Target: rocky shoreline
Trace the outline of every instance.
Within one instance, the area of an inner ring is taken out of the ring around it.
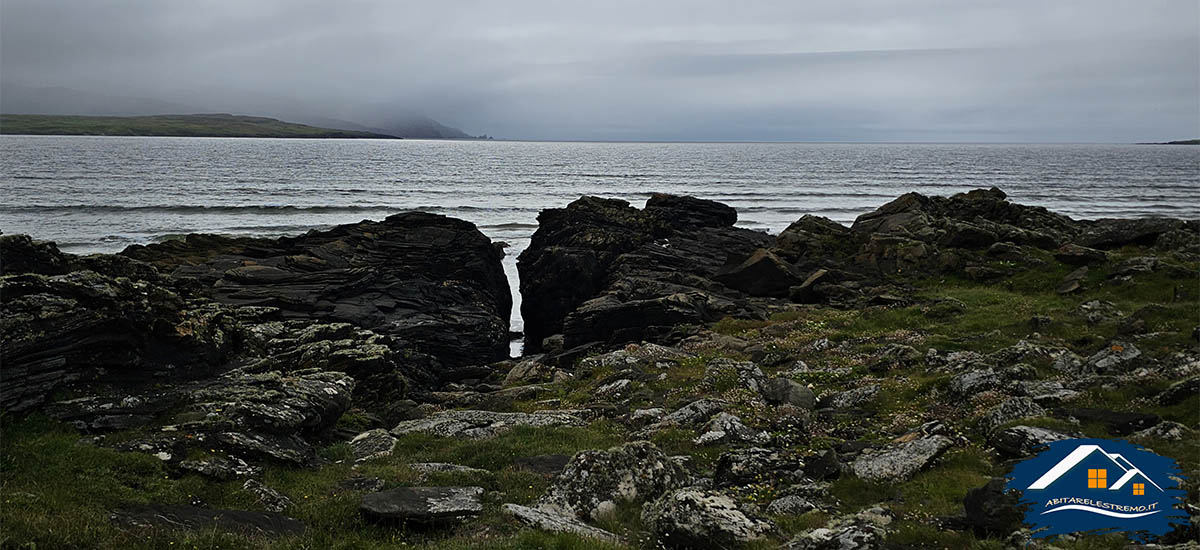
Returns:
[[[0,235],[0,398],[6,502],[0,545],[161,547],[169,543],[237,546],[383,547],[400,540],[421,547],[589,547],[756,548],[1051,547],[1022,531],[1014,499],[993,480],[1045,442],[1082,435],[1129,438],[1177,460],[1184,469],[1192,519],[1162,542],[1195,544],[1200,415],[1200,220],[1078,220],[1010,201],[994,187],[941,198],[906,193],[847,226],[806,215],[775,236],[738,227],[733,207],[692,197],[654,195],[641,210],[619,200],[586,197],[539,214],[539,227],[518,261],[527,355],[508,359],[511,298],[501,264],[503,250],[467,222],[417,211],[277,240],[196,235],[107,255],[75,256],[24,235]],[[1054,541],[1053,548],[1121,546],[1112,536]],[[103,494],[50,479],[53,473],[94,477]]]

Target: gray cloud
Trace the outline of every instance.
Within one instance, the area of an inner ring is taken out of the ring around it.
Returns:
[[[0,81],[154,99],[206,109],[295,117],[301,115],[348,119],[370,125],[394,112],[421,112],[470,132],[531,139],[642,139],[1132,141],[1193,137],[1200,132],[1200,5],[1193,1],[962,2],[953,0],[842,2],[563,2],[559,1],[445,2],[228,0],[199,2],[6,0],[0,5]]]

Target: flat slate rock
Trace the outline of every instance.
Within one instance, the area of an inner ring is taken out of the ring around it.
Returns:
[[[515,504],[503,504],[502,510],[507,514],[532,527],[549,532],[556,532],[569,533],[614,543],[621,543],[620,537],[610,532],[589,525],[573,518]]]
[[[509,412],[497,412],[478,410],[452,410],[438,413],[423,419],[402,421],[390,432],[397,436],[417,432],[444,437],[463,437],[471,439],[489,439],[518,426],[550,427],[555,426],[585,426],[586,422],[577,416],[562,412],[548,411],[531,413]]]
[[[428,524],[450,523],[478,515],[483,509],[481,501],[483,489],[479,487],[403,487],[364,495],[359,508],[360,512],[368,519],[379,522],[388,522]]]
[[[269,536],[287,536],[303,534],[305,528],[304,524],[298,520],[276,513],[233,510],[215,510],[189,506],[171,506],[153,505],[142,507],[120,509],[111,515],[112,520],[127,527],[202,530],[214,530],[233,533]]]

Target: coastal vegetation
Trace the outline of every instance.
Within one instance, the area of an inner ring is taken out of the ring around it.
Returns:
[[[994,481],[1046,442],[1068,437],[1126,438],[1178,462],[1189,501],[1196,502],[1200,469],[1199,231],[1194,222],[1166,219],[1081,222],[1010,202],[994,188],[946,198],[908,194],[844,227],[809,215],[775,238],[736,227],[733,208],[688,197],[655,196],[640,210],[620,201],[586,198],[542,214],[538,235],[520,260],[526,313],[538,353],[500,360],[506,333],[482,330],[507,316],[498,256],[472,225],[434,216],[410,214],[277,240],[196,236],[107,256],[74,257],[22,236],[0,237],[7,263],[2,277],[6,374],[0,452],[0,546],[18,548],[362,548],[484,549],[831,548],[1120,549],[1129,543],[1123,534],[1082,534],[1048,542],[1031,538],[1010,495],[995,490]],[[72,331],[86,331],[96,352],[79,361]],[[1181,525],[1164,542],[1193,540],[1195,526]],[[65,365],[104,365],[100,374],[61,368]],[[459,245],[428,248],[425,237]]]

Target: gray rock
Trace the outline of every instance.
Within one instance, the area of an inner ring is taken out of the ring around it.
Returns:
[[[596,519],[614,510],[618,502],[628,502],[653,499],[672,489],[680,487],[689,482],[690,477],[683,467],[671,459],[650,442],[638,441],[605,450],[588,450],[576,454],[538,501],[536,507],[543,511],[583,519]]]
[[[770,438],[768,433],[751,428],[742,423],[741,419],[734,415],[722,412],[713,417],[705,428],[704,432],[694,440],[694,444],[701,446],[723,444],[747,443],[761,445],[767,443]]]
[[[801,515],[810,511],[817,509],[817,505],[808,499],[798,495],[789,495],[777,499],[771,502],[767,507],[767,512],[771,514],[780,515]]]
[[[929,464],[953,445],[953,441],[947,437],[939,435],[933,435],[898,444],[894,444],[882,450],[874,452],[866,451],[851,464],[852,471],[857,477],[876,482],[906,480]]]
[[[815,395],[811,389],[789,378],[778,377],[766,380],[761,389],[762,397],[770,404],[785,404],[811,410],[815,407]]]
[[[995,432],[988,441],[1001,455],[1011,458],[1031,456],[1037,452],[1048,443],[1071,438],[1069,435],[1043,428],[1027,426],[1015,426]]]
[[[1195,432],[1191,429],[1184,425],[1173,421],[1164,421],[1149,428],[1134,433],[1131,437],[1140,440],[1148,440],[1159,439],[1169,441],[1180,441],[1195,437]]]
[[[1019,397],[1007,400],[986,411],[980,421],[980,425],[984,432],[989,434],[996,428],[1006,423],[1022,419],[1042,416],[1046,415],[1046,410],[1029,397]]]
[[[724,401],[714,399],[705,398],[693,402],[669,414],[663,418],[663,423],[682,426],[695,425],[708,420],[715,414],[723,410],[726,405]]]
[[[227,457],[216,456],[198,460],[184,460],[175,465],[178,469],[189,472],[193,472],[219,480],[226,481],[238,478],[259,476],[262,472],[262,468],[248,464],[244,461],[235,457]]]
[[[750,517],[737,507],[733,499],[724,494],[689,488],[671,492],[644,507],[642,513],[642,520],[648,531],[656,537],[657,542],[665,547],[686,549],[701,548],[728,548],[764,538],[774,528],[769,522]]]
[[[1087,277],[1089,270],[1088,266],[1085,265],[1070,273],[1062,279],[1056,288],[1056,292],[1060,294],[1068,294],[1076,291],[1082,288],[1082,283]]]
[[[633,381],[629,379],[622,378],[603,385],[595,389],[594,396],[605,399],[620,399],[626,397],[632,391]]]
[[[949,386],[950,391],[960,396],[969,396],[984,391],[994,389],[1000,386],[1003,381],[1002,377],[991,368],[983,370],[975,370],[966,372],[955,377],[950,381]]]
[[[702,383],[711,388],[722,386],[728,382],[732,382],[734,386],[744,388],[756,393],[760,392],[766,377],[760,368],[752,362],[746,361],[737,361],[723,357],[719,357],[710,361],[706,367]]]
[[[479,487],[404,487],[363,495],[359,510],[367,519],[378,522],[411,522],[421,524],[432,524],[453,523],[479,514],[483,508],[480,500],[484,490]]]
[[[1133,362],[1142,355],[1140,350],[1131,343],[1114,343],[1089,357],[1084,364],[1085,373],[1110,374],[1127,372],[1133,368]]]
[[[543,531],[569,533],[617,544],[622,542],[620,537],[610,532],[586,524],[574,518],[547,512],[537,509],[509,503],[502,506],[503,512],[514,517],[525,524]]]
[[[489,474],[488,470],[470,467],[462,465],[447,463],[428,462],[424,463],[412,463],[408,464],[409,468],[417,472],[425,475],[441,473]]]
[[[249,479],[243,485],[242,489],[256,497],[257,503],[263,506],[268,512],[281,512],[290,507],[293,506],[293,502],[286,496],[254,479]]]
[[[354,454],[357,461],[361,461],[390,455],[398,440],[385,429],[380,428],[367,431],[359,434],[350,441],[349,445]]]
[[[881,548],[887,533],[887,526],[892,522],[892,515],[887,509],[877,506],[860,512],[854,515],[837,518],[827,523],[824,527],[811,530],[800,534],[783,546],[784,550],[875,550]]]
[[[833,394],[822,399],[822,404],[827,407],[838,409],[857,407],[864,405],[872,400],[876,393],[880,392],[881,386],[877,384],[870,384],[861,387]]]
[[[442,437],[461,437],[471,439],[487,439],[508,431],[517,426],[551,427],[556,426],[583,426],[587,423],[576,415],[549,411],[530,413],[509,413],[473,410],[442,411],[426,418],[401,422],[391,430],[392,434],[398,436],[409,433],[425,433]]]
[[[713,482],[720,487],[765,482],[780,486],[796,482],[802,478],[805,465],[804,461],[793,455],[780,450],[752,447],[751,448],[730,450],[720,456],[714,469]]]
[[[539,362],[542,356],[538,355],[518,362],[507,374],[503,382],[503,386],[514,386],[549,382],[553,381],[559,369]]]

